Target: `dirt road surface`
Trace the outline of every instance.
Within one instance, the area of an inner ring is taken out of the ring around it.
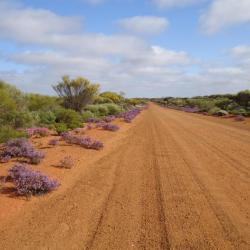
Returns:
[[[67,187],[48,196],[37,200],[10,220],[0,224],[0,250],[34,249],[102,249],[185,249],[250,249],[250,131],[231,126],[200,116],[162,108],[152,104],[149,108],[140,115],[130,129],[126,131],[126,135],[112,143],[112,147],[104,152],[83,171],[69,181]]]

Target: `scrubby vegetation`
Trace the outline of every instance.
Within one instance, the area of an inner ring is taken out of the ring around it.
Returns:
[[[64,76],[58,84],[53,85],[53,89],[58,93],[58,97],[35,94],[27,94],[22,92],[15,87],[0,80],[0,143],[6,142],[12,138],[22,138],[30,136],[46,136],[51,132],[56,132],[60,134],[74,129],[83,127],[85,123],[91,120],[110,122],[121,113],[134,109],[136,105],[140,105],[146,102],[142,99],[126,99],[123,94],[119,94],[114,92],[104,92],[99,94],[99,85],[91,83],[89,80],[80,77],[72,80],[68,76]]]
[[[204,96],[199,96],[191,98],[178,98],[168,97],[164,98],[152,99],[154,101],[162,105],[170,108],[179,109],[187,112],[200,113],[222,116],[230,114],[235,115],[241,116],[245,117],[250,116],[250,90],[246,90],[240,92],[236,94],[216,95]]]
[[[41,162],[41,161],[45,156],[43,152],[36,150],[33,146],[27,139],[23,138],[19,138],[17,139],[12,139],[7,142],[4,146],[4,150],[0,153],[0,159],[2,162],[6,162],[10,160],[12,158],[25,158],[29,160],[31,164],[37,164]]]
[[[63,168],[70,169],[74,167],[74,161],[72,157],[71,156],[67,156],[65,157],[60,161],[59,166],[59,167]]]
[[[70,79],[67,75],[61,81],[53,87],[59,97],[34,94],[27,94],[22,92],[13,86],[4,82],[0,81],[0,163],[9,163],[12,159],[16,162],[23,162],[31,164],[39,164],[45,156],[44,152],[36,149],[33,144],[37,137],[45,137],[53,135],[53,138],[48,138],[47,144],[51,148],[60,144],[60,141],[70,144],[74,144],[87,149],[100,150],[104,147],[103,142],[81,134],[85,133],[87,129],[99,128],[110,131],[119,131],[119,126],[111,123],[117,118],[121,118],[130,123],[140,111],[145,103],[144,99],[126,99],[123,94],[118,94],[114,92],[104,92],[99,95],[99,85],[93,84],[85,78]],[[35,171],[23,164],[18,163],[13,167],[9,169],[9,176],[15,185],[17,194],[26,196],[43,194],[55,190],[60,184],[39,171]],[[75,164],[71,156],[66,156],[59,162],[59,167],[64,168],[71,169]],[[86,129],[82,128],[86,125]]]
[[[62,139],[66,141],[66,142],[70,144],[74,144],[78,145],[87,149],[101,150],[104,146],[102,142],[91,138],[87,136],[82,137],[78,136],[76,136],[68,132],[62,134]]]
[[[30,196],[31,195],[38,195],[50,192],[54,190],[59,186],[59,182],[53,179],[51,179],[47,176],[38,171],[35,171],[24,165],[20,164],[13,166],[9,171],[9,174],[14,183],[16,187],[17,193],[20,195]]]

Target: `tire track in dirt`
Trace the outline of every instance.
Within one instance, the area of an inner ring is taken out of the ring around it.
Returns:
[[[234,188],[226,191],[232,195],[235,194],[235,199],[237,199],[239,209],[244,206],[249,208],[249,204],[246,203],[246,199],[249,200],[249,185],[250,181],[248,172],[245,171],[246,164],[247,160],[241,156],[242,157],[238,157],[244,164],[233,158],[231,156],[227,157],[227,151],[224,146],[224,152],[221,148],[218,153],[215,149],[217,146],[216,142],[212,144],[207,142],[206,137],[195,134],[190,128],[188,129],[182,124],[176,128],[176,122],[174,118],[174,127],[171,123],[168,123],[169,128],[171,128],[172,134],[174,136],[174,140],[176,140],[176,135],[185,133],[185,138],[183,135],[180,141],[180,145],[186,142],[184,141],[192,142],[193,149],[191,150],[196,152],[196,155],[202,155],[202,153],[205,157],[207,153],[208,162],[211,166],[214,165],[214,167],[207,168],[212,174],[211,170],[212,170],[218,173],[213,173],[215,178],[223,172],[219,169],[224,168],[224,174],[231,176],[239,175],[241,181],[240,185],[234,186]],[[225,183],[224,188],[229,188],[228,182],[224,181]],[[233,173],[229,172],[229,168],[233,170]],[[228,145],[230,145],[233,149],[233,146],[228,141]],[[240,163],[237,166],[235,163],[235,161]],[[241,193],[237,192],[240,190],[244,192]],[[222,159],[225,160],[222,165]],[[186,153],[189,154],[190,150]],[[242,165],[244,169],[242,171]],[[238,178],[233,178],[236,180]]]
[[[151,147],[148,147],[150,134],[150,130],[146,129],[141,134],[141,129],[135,131],[130,140],[120,149],[123,153],[117,173],[114,187],[105,206],[104,211],[99,224],[97,225],[96,232],[86,249],[128,249],[132,248],[141,249],[169,249],[168,235],[165,226],[165,217],[163,213],[160,189],[159,176],[155,165],[155,161],[152,157]],[[148,134],[147,141],[141,138]],[[147,158],[147,163],[141,160]],[[131,147],[131,145],[136,145],[136,147]],[[129,190],[132,194],[129,195]]]
[[[249,246],[246,241],[242,238],[237,229],[232,222],[230,218],[216,201],[211,194],[204,184],[201,181],[198,177],[193,170],[194,160],[189,158],[191,157],[190,153],[182,150],[183,149],[183,145],[182,140],[176,140],[177,136],[181,134],[181,132],[175,131],[178,133],[173,133],[173,129],[172,131],[170,131],[171,127],[170,125],[169,131],[169,135],[172,139],[172,143],[176,145],[175,149],[176,148],[178,152],[182,155],[182,158],[196,182],[209,204],[216,217],[220,223],[225,233],[226,238],[231,241],[235,249],[248,249]],[[202,144],[206,146],[211,144],[202,141],[201,145]],[[180,123],[180,125],[182,132],[186,130],[185,129]],[[191,135],[188,140],[190,140],[194,134],[190,133],[190,131],[187,132]],[[163,126],[168,127],[164,123],[163,118],[161,121]],[[219,155],[222,156],[220,151]],[[193,163],[191,164],[191,166],[189,162]],[[192,138],[191,141],[193,141]],[[213,152],[215,152],[214,149]]]
[[[229,164],[229,167],[236,169],[235,170],[240,172],[249,178],[250,176],[249,174],[250,168],[244,164],[243,164],[238,160],[234,158],[228,153],[220,147],[217,145],[208,141],[208,139],[201,135],[197,133],[194,133],[193,130],[188,129],[181,124],[180,125],[183,131],[184,129],[190,136],[191,134],[193,138],[199,139],[199,142],[200,144],[205,146],[214,153],[218,155],[226,161],[227,161],[233,164]],[[249,160],[250,162],[250,158],[249,156]],[[240,166],[241,168],[238,167]]]
[[[250,139],[250,135],[249,130],[240,129],[236,127],[235,128],[232,120],[232,126],[227,125],[223,124],[223,120],[221,120],[225,118],[220,118],[203,116],[199,114],[186,113],[186,112],[168,109],[162,108],[164,110],[170,115],[171,113],[174,114],[175,120],[181,125],[180,120],[182,120],[186,119],[190,122],[193,122],[193,128],[197,128],[197,125],[204,128],[208,127],[212,129],[214,129],[214,131],[223,131],[222,136],[226,136],[229,137],[235,141],[239,141],[242,143],[246,143],[248,146]],[[213,118],[217,120],[209,120],[206,118]],[[216,134],[212,134],[213,137]],[[173,116],[170,117],[173,118]]]
[[[191,196],[194,194],[183,189],[188,187],[186,182],[181,179],[171,168],[175,166],[171,160],[170,165],[167,173],[173,173],[172,175],[168,175],[167,181],[165,182],[167,186],[170,186],[170,189],[165,187],[166,196],[175,196],[175,194],[180,195],[182,192],[186,194],[177,202],[175,207],[176,211],[170,211],[174,209],[168,204],[169,200],[167,198],[165,202],[166,206],[166,214],[170,216],[168,217],[169,221],[170,235],[174,231],[176,220],[183,218],[181,223],[185,223],[187,227],[186,229],[183,228],[183,239],[179,239],[175,235],[172,235],[172,249],[214,249],[213,241],[207,238],[206,232],[207,228],[204,228],[204,225],[200,225],[199,221],[201,217],[201,210],[197,212],[196,206],[199,206],[199,204],[194,205],[192,201]],[[162,146],[158,147],[158,151],[163,152],[163,154],[158,154],[158,159],[161,155],[163,159],[166,152],[168,152],[168,147],[171,147],[171,151],[175,151],[176,147],[173,147],[173,141],[171,140],[171,146],[167,145],[163,142],[164,138],[164,136],[158,134],[158,137],[162,137]],[[185,171],[185,178],[189,177],[189,178],[193,179],[193,175],[191,177],[187,171],[185,163],[181,157],[178,161],[178,165],[180,166],[180,162]],[[192,235],[188,235],[189,239],[192,238],[191,242],[186,241],[185,234],[189,234],[185,230],[190,230]],[[186,223],[185,222],[187,217],[185,216],[191,217],[196,220]],[[199,195],[203,195],[203,190],[198,189]],[[165,132],[168,137],[170,136],[164,125]],[[197,189],[196,181],[192,180],[194,186]],[[157,120],[158,131],[162,131],[159,128],[159,121]],[[179,209],[180,202],[183,204],[183,208]],[[169,152],[170,153],[168,157],[173,157],[172,152]],[[227,249],[231,249],[229,245],[226,245]],[[198,225],[198,228],[195,230],[192,229]],[[198,229],[199,234],[197,235],[195,234]],[[165,177],[167,175],[162,171]],[[175,169],[178,173],[179,169]],[[156,138],[158,133],[155,133]],[[171,201],[172,205],[175,202]],[[185,208],[185,211],[181,210]],[[172,222],[172,216],[174,217]],[[182,243],[178,243],[179,240]]]

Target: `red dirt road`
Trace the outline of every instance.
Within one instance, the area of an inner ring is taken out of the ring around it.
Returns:
[[[99,158],[68,181],[67,186],[49,196],[40,198],[10,220],[0,224],[0,249],[77,249],[185,249],[250,249],[250,131],[225,124],[217,120],[172,110],[164,109],[152,104],[149,109],[140,115],[133,126],[119,139],[115,140],[109,150],[102,152]]]

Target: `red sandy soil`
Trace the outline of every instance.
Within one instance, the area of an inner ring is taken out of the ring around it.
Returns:
[[[163,108],[150,103],[149,108],[136,118],[132,125],[117,121],[122,129],[117,132],[94,130],[85,133],[106,143],[103,151],[86,150],[77,146],[71,146],[64,143],[54,147],[46,147],[50,138],[34,139],[34,143],[46,153],[46,158],[40,165],[32,167],[60,180],[61,186],[58,190],[45,196],[33,197],[29,200],[14,196],[10,189],[3,188],[4,193],[0,194],[0,249],[122,249],[250,249],[250,122],[236,122],[231,119],[224,119],[191,114]],[[69,154],[76,162],[75,168],[69,170],[56,167],[61,159]],[[1,164],[0,175],[5,175],[11,164]]]

